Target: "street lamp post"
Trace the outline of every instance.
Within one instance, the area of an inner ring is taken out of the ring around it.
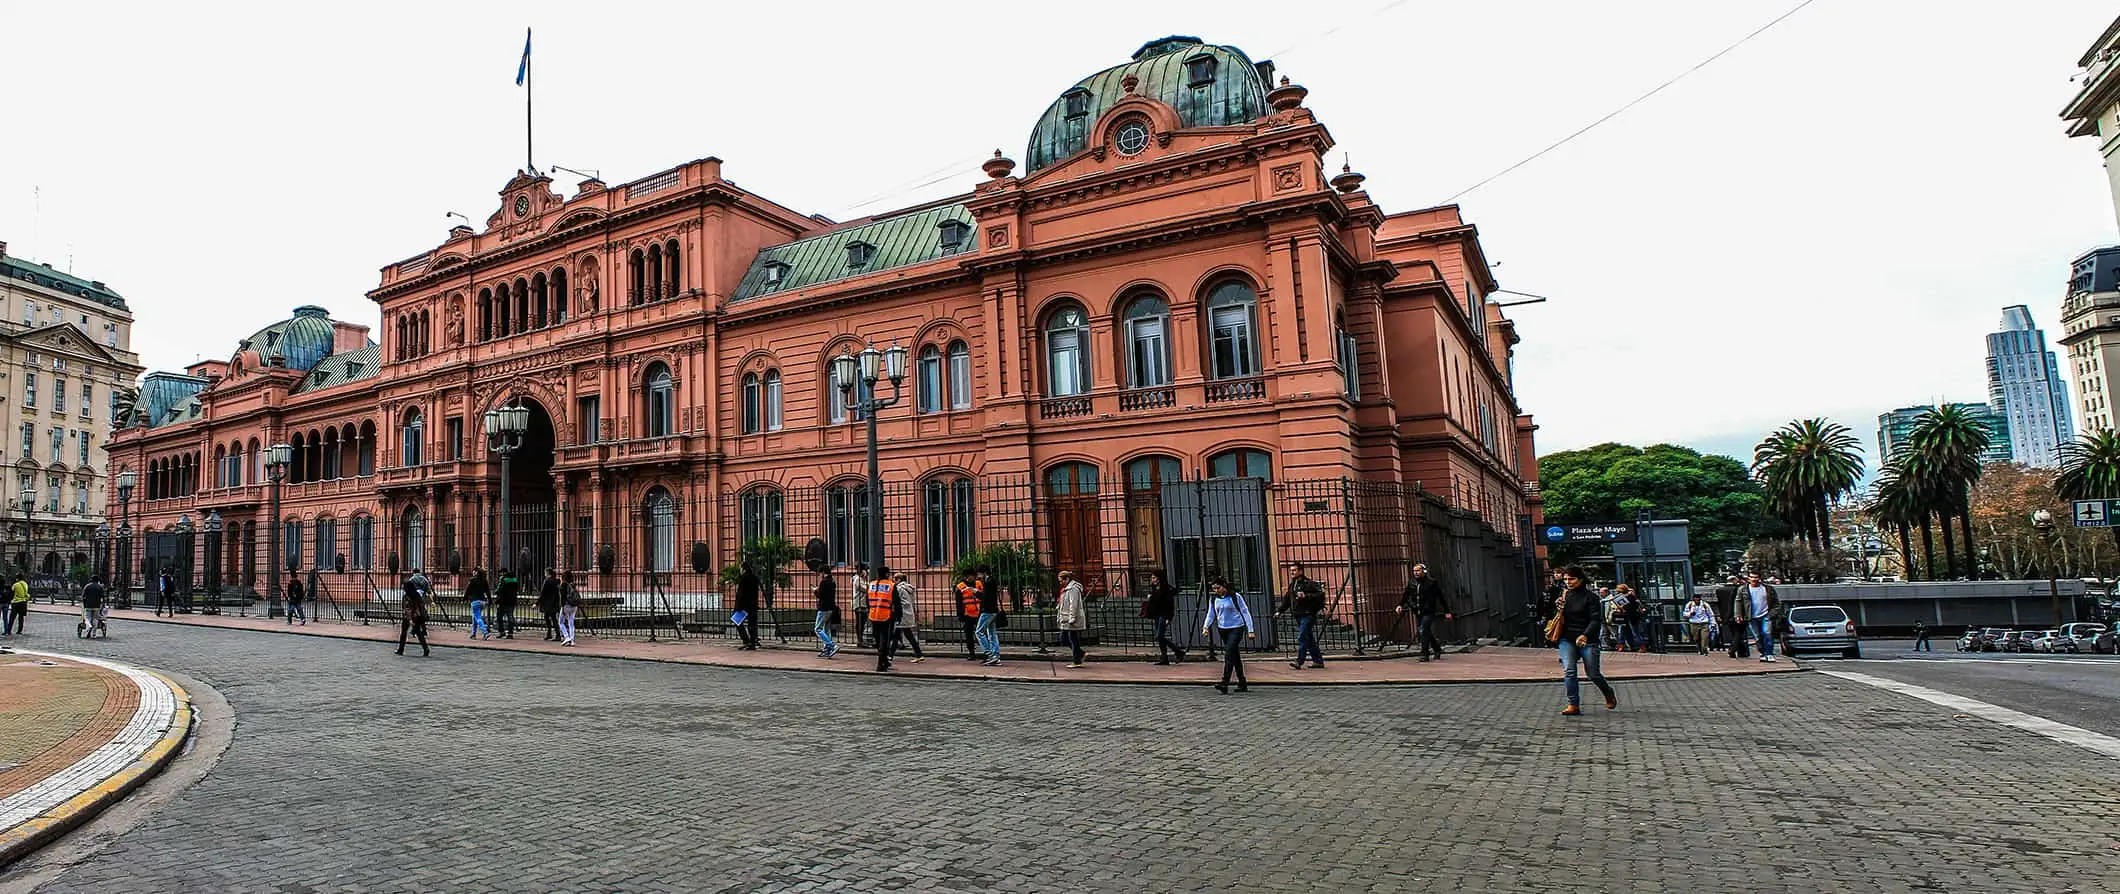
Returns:
[[[291,466],[293,447],[286,443],[276,443],[266,447],[265,464],[269,485],[270,518],[268,527],[267,590],[265,597],[269,618],[280,616],[280,567],[283,559],[280,541],[282,525],[281,512],[281,486]]]
[[[2049,579],[2050,599],[2055,618],[2056,628],[2060,627],[2065,621],[2058,593],[2058,578],[2059,570],[2057,560],[2059,532],[2052,513],[2045,509],[2039,509],[2032,512],[2031,520],[2034,527],[2042,536],[2047,546],[2047,556],[2046,563]]]
[[[24,580],[28,580],[33,566],[31,529],[33,525],[33,513],[35,498],[34,491],[26,489],[18,497],[17,501],[23,516],[23,533],[22,572]]]
[[[497,575],[504,559],[511,565],[516,561],[512,553],[510,507],[510,483],[513,454],[522,447],[529,423],[530,410],[519,402],[489,410],[482,417],[490,451],[499,454],[501,461],[496,545],[499,555],[488,560]],[[523,569],[513,569],[520,575]]]
[[[100,581],[108,580],[111,547],[112,530],[109,524],[106,522],[98,525],[91,534],[95,545],[95,569],[96,579]]]
[[[129,524],[129,505],[137,480],[134,472],[129,470],[119,474],[116,481],[117,494],[120,504],[120,524],[117,531],[119,551],[117,557],[117,605],[130,609],[129,576],[130,564],[132,560],[132,530]]]
[[[193,545],[194,526],[187,514],[181,514],[173,528],[181,548],[177,553],[189,562]],[[191,588],[191,569],[185,566],[182,581],[174,581],[179,609],[184,613],[192,613],[194,600]]]
[[[204,522],[205,537],[203,550],[200,554],[203,565],[204,584],[207,596],[206,614],[219,614],[221,593],[220,560],[221,539],[224,523],[217,510],[210,510]]]
[[[860,412],[867,418],[867,440],[869,542],[864,545],[872,575],[884,566],[883,502],[878,451],[878,411],[898,404],[901,398],[902,382],[906,374],[906,348],[894,343],[889,349],[879,351],[872,343],[857,355],[844,351],[832,361],[834,381],[844,397],[843,402],[849,412]],[[891,398],[881,398],[875,391],[879,379],[888,379],[893,389]],[[865,397],[857,402],[855,390],[857,377],[864,386]]]

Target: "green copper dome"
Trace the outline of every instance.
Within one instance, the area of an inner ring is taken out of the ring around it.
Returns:
[[[333,351],[335,340],[334,328],[327,309],[312,304],[295,308],[293,317],[266,327],[239,342],[235,351],[256,350],[268,364],[275,355],[284,357],[286,368],[308,371]]]
[[[1236,47],[1204,44],[1198,37],[1172,36],[1148,42],[1135,53],[1132,61],[1091,75],[1060,95],[1041,115],[1031,135],[1026,155],[1027,172],[1034,172],[1083,150],[1100,114],[1127,95],[1122,82],[1129,74],[1139,79],[1137,94],[1172,105],[1183,128],[1251,123],[1265,116],[1268,87],[1260,68]]]

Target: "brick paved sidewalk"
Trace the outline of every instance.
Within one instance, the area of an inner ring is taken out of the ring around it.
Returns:
[[[1551,649],[1488,647],[1425,663],[1412,659],[1328,660],[1326,669],[1291,669],[1284,654],[1246,655],[1246,671],[1252,685],[1338,685],[1558,681],[1559,667]],[[544,641],[536,628],[527,628],[520,638],[470,640],[468,632],[431,623],[429,641],[434,646],[553,653],[716,666],[865,674],[874,674],[874,652],[846,649],[834,660],[819,659],[810,648],[764,648],[748,652],[738,650],[733,639],[693,636],[683,640],[639,641],[582,637],[574,648]],[[1157,666],[1146,660],[1091,661],[1085,668],[1066,668],[1064,651],[1048,656],[1009,653],[1003,666],[990,668],[964,659],[953,644],[936,643],[927,661],[915,663],[902,652],[890,674],[905,677],[996,681],[1208,685],[1219,677],[1219,667],[1198,651],[1183,665]],[[145,608],[111,613],[112,642],[123,642],[125,625],[157,623],[395,643],[398,628],[380,621],[372,625],[323,620],[291,628],[284,620],[223,615],[157,616]],[[1711,655],[1614,653],[1605,655],[1603,670],[1612,679],[1643,679],[1784,672],[1801,669],[1795,662],[1766,663]],[[35,614],[72,614],[66,606],[35,606]]]
[[[4,865],[116,801],[173,755],[189,727],[189,707],[182,691],[155,675],[97,659],[76,659],[43,652],[0,653],[0,865]]]

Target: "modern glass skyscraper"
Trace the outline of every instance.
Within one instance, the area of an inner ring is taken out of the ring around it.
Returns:
[[[1878,466],[1889,460],[1910,441],[1912,432],[1922,415],[1936,408],[1932,405],[1921,405],[1891,410],[1878,416]],[[1988,403],[1955,403],[1949,404],[1965,411],[1985,426],[1990,434],[1989,446],[1981,455],[1982,465],[2014,461],[2010,449],[2011,435],[2005,416]]]
[[[2011,455],[2015,462],[2038,467],[2057,467],[2059,447],[2075,438],[2067,392],[2054,352],[2049,349],[2043,331],[2036,327],[2027,306],[2017,305],[2004,308],[2000,331],[1987,334],[1987,376],[1990,404],[2006,418]]]

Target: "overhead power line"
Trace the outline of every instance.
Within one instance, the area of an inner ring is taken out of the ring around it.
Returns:
[[[1565,137],[1452,195],[1441,204],[1447,204],[1500,178],[1555,150],[1661,92],[1674,84],[1726,55],[1812,4],[1817,0],[1802,0],[1793,7],[1717,52]]]

